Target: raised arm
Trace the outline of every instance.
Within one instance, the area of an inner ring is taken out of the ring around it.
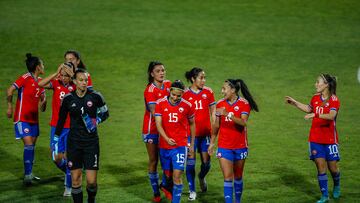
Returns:
[[[289,96],[285,96],[285,99],[286,103],[287,103],[294,106],[300,110],[306,113],[310,113],[312,112],[312,108],[308,105],[301,103],[297,101],[291,97]]]
[[[65,64],[61,64],[61,66],[60,64],[56,72],[39,81],[38,85],[40,86],[38,87],[44,87],[42,88],[50,89],[52,88],[50,84],[50,81],[57,77],[61,70],[64,65]]]

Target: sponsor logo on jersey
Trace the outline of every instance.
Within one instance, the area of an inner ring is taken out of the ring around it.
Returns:
[[[58,87],[57,87],[58,90],[62,88]]]
[[[25,133],[29,133],[30,132],[29,128],[25,128],[24,131]]]
[[[34,82],[32,85],[33,86],[35,86]]]
[[[179,109],[179,112],[183,112],[184,110],[181,106]]]
[[[202,98],[205,99],[207,98],[207,95],[206,94],[202,94]]]
[[[169,110],[166,108],[163,110],[166,112]]]
[[[87,104],[88,107],[92,107],[93,103],[92,101],[88,101]]]
[[[76,107],[76,104],[74,103],[70,106],[72,107]]]
[[[189,100],[192,100],[194,98],[190,97]]]
[[[234,108],[235,111],[238,111],[239,109],[238,105],[237,107],[236,105]]]

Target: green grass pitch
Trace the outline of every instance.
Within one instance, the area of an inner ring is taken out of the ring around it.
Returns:
[[[40,183],[28,188],[22,187],[23,167],[22,161],[23,143],[15,141],[12,120],[5,118],[6,107],[5,90],[19,76],[27,70],[24,64],[25,53],[30,52],[44,60],[47,75],[55,71],[58,64],[62,62],[64,52],[69,49],[79,50],[93,78],[94,88],[103,94],[109,106],[110,118],[100,126],[101,156],[100,161],[98,202],[150,202],[152,196],[147,174],[147,153],[140,136],[144,109],[143,94],[147,79],[146,70],[148,62],[155,59],[165,63],[168,80],[184,79],[184,72],[195,66],[204,67],[207,75],[207,85],[213,89],[217,99],[221,98],[220,91],[223,81],[228,78],[243,78],[260,106],[260,113],[251,113],[248,134],[250,147],[245,169],[243,202],[315,202],[320,196],[317,182],[315,165],[308,160],[307,137],[311,123],[303,119],[303,113],[284,104],[284,95],[290,95],[302,102],[308,103],[314,91],[315,78],[324,71],[338,76],[338,96],[341,102],[341,106],[337,124],[340,137],[342,195],[340,200],[331,202],[360,202],[360,166],[359,162],[360,148],[360,126],[359,117],[360,85],[357,80],[357,71],[360,64],[360,1],[353,0],[335,1],[285,0],[263,1],[256,0],[192,1],[141,0],[127,1],[122,0],[88,1],[1,0],[0,5],[0,88],[3,92],[0,107],[0,202],[71,202],[70,198],[64,199],[62,195],[63,189],[62,175],[50,160],[49,151],[49,123],[51,112],[51,91],[47,91],[48,111],[40,114],[41,135],[37,143],[34,173],[43,179]],[[209,189],[206,194],[199,193],[197,202],[222,202],[223,181],[218,162],[214,157],[208,179]],[[183,193],[182,202],[187,202],[187,195]],[[184,193],[188,190],[184,180]],[[329,186],[331,192],[332,182],[330,177]]]

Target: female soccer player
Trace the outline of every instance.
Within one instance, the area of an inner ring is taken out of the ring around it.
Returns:
[[[194,67],[189,71],[185,72],[185,76],[192,85],[184,92],[183,98],[191,103],[195,108],[196,137],[195,138],[195,151],[198,150],[201,160],[201,169],[199,174],[198,174],[200,185],[202,192],[207,191],[207,186],[205,178],[210,169],[210,157],[208,153],[208,147],[210,142],[211,128],[211,120],[214,121],[215,119],[215,104],[216,104],[213,91],[208,87],[205,86],[205,72],[200,68]],[[189,188],[190,192],[188,200],[192,201],[196,199],[195,182],[195,172],[196,154],[194,154],[194,159],[187,159],[186,172],[187,180],[189,184]]]
[[[75,70],[80,69],[86,70],[87,72],[87,69],[81,58],[81,56],[79,52],[75,50],[69,50],[65,52],[64,57],[65,63],[67,63],[71,62],[75,66]],[[91,89],[93,86],[91,77],[89,73],[87,73],[88,75],[88,85],[87,87]],[[69,71],[71,72],[67,72],[72,78],[73,76],[73,72]],[[69,70],[67,69],[66,69],[64,70]]]
[[[70,62],[68,63],[60,64],[56,72],[43,79],[38,83],[40,87],[53,90],[52,105],[52,117],[50,123],[51,128],[50,139],[50,147],[53,146],[53,143],[56,125],[58,121],[58,117],[61,104],[62,100],[66,94],[76,89],[68,73],[69,71],[73,73],[75,68],[73,64]],[[57,156],[55,153],[55,149],[51,149],[52,151],[52,158],[57,167],[65,173],[65,190],[63,196],[71,196],[71,173],[69,167],[67,167],[65,154],[67,137],[69,132],[70,124],[70,120],[68,115],[65,123],[64,127],[60,135],[58,143]]]
[[[328,74],[321,74],[317,79],[315,84],[316,92],[317,92],[312,98],[309,105],[304,104],[297,101],[290,96],[286,96],[285,99],[287,103],[294,106],[303,112],[307,113],[304,118],[307,119],[312,119],[312,124],[309,136],[309,147],[310,159],[314,161],[316,165],[318,173],[318,181],[322,195],[321,199],[317,201],[320,203],[326,202],[329,200],[328,189],[328,180],[326,172],[328,167],[332,175],[334,184],[333,191],[333,198],[339,198],[340,194],[340,172],[337,163],[340,159],[338,147],[338,134],[336,128],[336,120],[340,105],[340,102],[336,95],[336,89],[337,83],[335,77]]]
[[[86,173],[88,200],[89,203],[95,202],[95,198],[97,191],[97,171],[99,168],[99,139],[97,129],[97,125],[101,122],[105,121],[109,116],[108,109],[103,98],[100,93],[87,88],[88,76],[86,71],[82,69],[77,69],[74,75],[74,82],[76,85],[76,90],[66,95],[63,99],[59,114],[59,119],[56,128],[53,143],[56,155],[58,152],[58,144],[68,113],[70,114],[70,129],[67,141],[67,149],[66,153],[69,167],[71,171],[72,183],[72,196],[75,203],[81,202],[83,201],[82,184],[82,170],[85,169]]]
[[[31,185],[33,180],[38,180],[38,177],[33,176],[32,171],[33,163],[35,155],[35,144],[39,135],[38,112],[39,100],[40,102],[40,109],[45,112],[46,106],[45,90],[37,85],[39,80],[40,80],[39,75],[44,74],[44,65],[41,59],[28,53],[26,56],[26,65],[29,72],[18,78],[7,90],[7,100],[8,106],[7,113],[7,117],[11,118],[13,113],[12,100],[14,91],[17,90],[18,94],[14,118],[15,135],[17,139],[22,139],[24,146],[23,163],[24,161],[24,185]]]
[[[155,61],[149,62],[148,71],[148,84],[144,92],[145,108],[145,112],[143,122],[142,134],[143,140],[146,145],[147,150],[149,159],[148,170],[148,174],[153,191],[154,196],[153,201],[155,202],[159,202],[161,201],[158,182],[159,176],[157,172],[158,156],[159,152],[158,143],[158,139],[159,135],[156,127],[154,115],[156,101],[159,99],[169,95],[169,90],[171,82],[165,79],[165,74],[166,72],[164,66],[161,62]]]
[[[224,98],[219,101],[216,106],[216,118],[212,133],[210,144],[208,151],[210,155],[214,153],[214,143],[219,132],[219,135],[217,157],[218,157],[224,178],[224,198],[226,203],[232,203],[233,199],[233,183],[234,181],[235,195],[235,199],[237,203],[241,202],[241,198],[243,187],[243,179],[242,179],[245,160],[248,154],[247,131],[247,121],[251,110],[258,111],[258,107],[250,93],[244,81],[240,79],[228,79],[223,83],[222,92]],[[240,89],[244,98],[239,96],[239,91]]]
[[[189,148],[189,157],[193,159],[194,153],[195,125],[194,115],[195,117],[195,108],[187,101],[181,98],[184,92],[184,84],[178,80],[171,84],[170,96],[164,98],[157,101],[155,112],[156,125],[160,136],[160,141],[159,145],[160,149],[160,157],[161,165],[167,180],[165,187],[170,191],[172,190],[172,195],[166,198],[171,199],[172,203],[180,203],[183,186],[181,177],[184,170],[184,166],[187,155],[187,132],[188,126],[190,126],[191,140]],[[173,187],[169,180],[173,179]]]

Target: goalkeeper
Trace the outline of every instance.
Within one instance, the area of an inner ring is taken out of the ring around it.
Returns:
[[[82,169],[85,169],[86,173],[88,200],[89,203],[95,202],[95,198],[97,191],[97,171],[99,168],[99,140],[97,130],[97,125],[107,119],[109,115],[107,107],[103,98],[100,93],[89,89],[87,89],[88,78],[88,74],[85,70],[79,69],[74,73],[74,82],[76,86],[76,90],[66,95],[65,96],[62,103],[59,114],[59,119],[56,128],[53,143],[53,148],[56,154],[59,136],[61,131],[62,131],[68,112],[70,116],[70,130],[67,142],[67,154],[68,166],[71,170],[72,184],[72,197],[75,203],[79,202],[83,202],[82,181]]]

